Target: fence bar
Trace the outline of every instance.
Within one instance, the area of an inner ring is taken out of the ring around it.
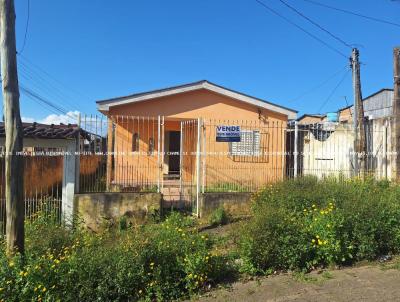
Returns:
[[[179,170],[180,179],[179,177],[180,196],[180,199],[182,199],[182,191],[183,185],[182,187],[183,177],[183,145],[184,141],[183,136],[184,138],[183,127],[183,123],[181,120],[180,125],[180,146],[179,163],[180,161]]]
[[[200,172],[201,168],[200,166],[201,160],[200,162],[201,156],[200,158],[201,148],[201,139],[202,119],[198,117],[197,122],[197,138],[196,159],[196,216],[199,217],[199,209],[200,189],[201,179]]]
[[[161,183],[160,181],[162,173],[161,170],[160,156],[161,140],[161,118],[162,117],[158,116],[158,132],[157,130],[158,135],[158,139],[157,156],[157,165],[158,169],[157,188],[157,192],[160,193],[161,191]]]
[[[382,157],[383,161],[383,166],[384,178],[387,179],[388,175],[387,176],[388,165],[387,148],[388,130],[388,122],[389,121],[385,120],[383,130],[383,153]]]
[[[295,125],[294,140],[294,154],[293,152],[294,160],[294,178],[298,177],[297,176],[298,166],[298,123],[299,122],[295,121]]]

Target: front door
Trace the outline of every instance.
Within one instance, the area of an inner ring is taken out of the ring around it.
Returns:
[[[169,131],[169,136],[168,157],[168,174],[178,174],[179,176],[180,168],[180,132],[178,131]]]

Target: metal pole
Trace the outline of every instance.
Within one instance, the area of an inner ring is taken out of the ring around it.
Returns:
[[[294,174],[293,174],[295,179],[297,177],[298,161],[298,123],[299,122],[295,121],[295,125],[294,142]]]
[[[206,165],[206,126],[204,125],[204,121],[202,121],[202,126],[203,140],[202,147],[203,149],[202,154],[203,152],[202,161],[202,188],[201,192],[204,193],[205,191],[205,183]]]
[[[180,177],[180,198],[182,201],[182,197],[183,177],[183,141],[183,121],[181,121],[180,124],[180,173],[179,171]]]
[[[161,192],[160,183],[160,172],[161,168],[160,159],[160,150],[161,142],[160,144],[161,136],[161,119],[159,115],[158,118],[158,138],[157,155],[157,166],[158,170],[157,185],[157,192],[159,193]]]
[[[76,153],[73,155],[75,159],[75,193],[79,193],[79,189],[80,185],[79,180],[80,182],[80,166],[81,146],[81,114],[79,111],[78,116],[78,133],[76,139],[76,148],[75,152],[79,152],[76,154]]]
[[[160,169],[161,171],[161,191],[163,190],[164,186],[164,176],[163,178],[164,173],[163,168],[164,168],[165,152],[165,118],[166,117],[162,116],[162,125],[161,129],[162,135],[162,148],[161,165]]]
[[[383,159],[382,157],[383,163],[383,168],[384,178],[387,179],[387,166],[388,168],[387,159],[387,139],[388,127],[388,123],[386,119],[384,125],[383,142]]]
[[[200,189],[200,161],[201,141],[201,134],[202,122],[201,118],[198,118],[197,125],[197,141],[196,160],[196,216],[199,217],[199,207]]]

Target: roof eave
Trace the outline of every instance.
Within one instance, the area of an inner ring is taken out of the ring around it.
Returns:
[[[296,119],[298,111],[278,105],[253,97],[241,93],[206,81],[194,82],[190,85],[184,85],[169,89],[158,90],[151,93],[146,93],[113,99],[108,100],[97,101],[97,109],[102,112],[108,112],[110,107],[114,106],[118,106],[130,103],[139,102],[161,97],[169,96],[186,92],[204,89],[230,97],[230,98],[245,102],[259,107],[285,115],[290,119]]]

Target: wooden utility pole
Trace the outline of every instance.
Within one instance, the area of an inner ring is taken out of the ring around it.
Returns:
[[[366,143],[365,135],[364,118],[364,112],[363,107],[361,87],[360,74],[359,53],[358,49],[354,48],[352,52],[351,62],[352,74],[353,85],[354,101],[354,112],[353,116],[354,132],[354,155],[353,159],[355,176],[359,176],[359,171],[363,175],[365,171]]]
[[[393,52],[394,72],[394,89],[393,108],[393,112],[392,137],[392,154],[396,157],[394,168],[395,172],[393,176],[399,181],[400,175],[400,157],[397,153],[399,149],[400,145],[400,47],[396,47]]]
[[[0,50],[3,98],[3,109],[5,121],[6,143],[5,168],[5,187],[6,209],[6,231],[7,251],[10,256],[16,252],[24,253],[24,219],[23,176],[23,159],[20,153],[23,148],[23,130],[20,116],[19,99],[19,91],[17,70],[16,47],[15,22],[15,9],[13,0],[0,0]]]

